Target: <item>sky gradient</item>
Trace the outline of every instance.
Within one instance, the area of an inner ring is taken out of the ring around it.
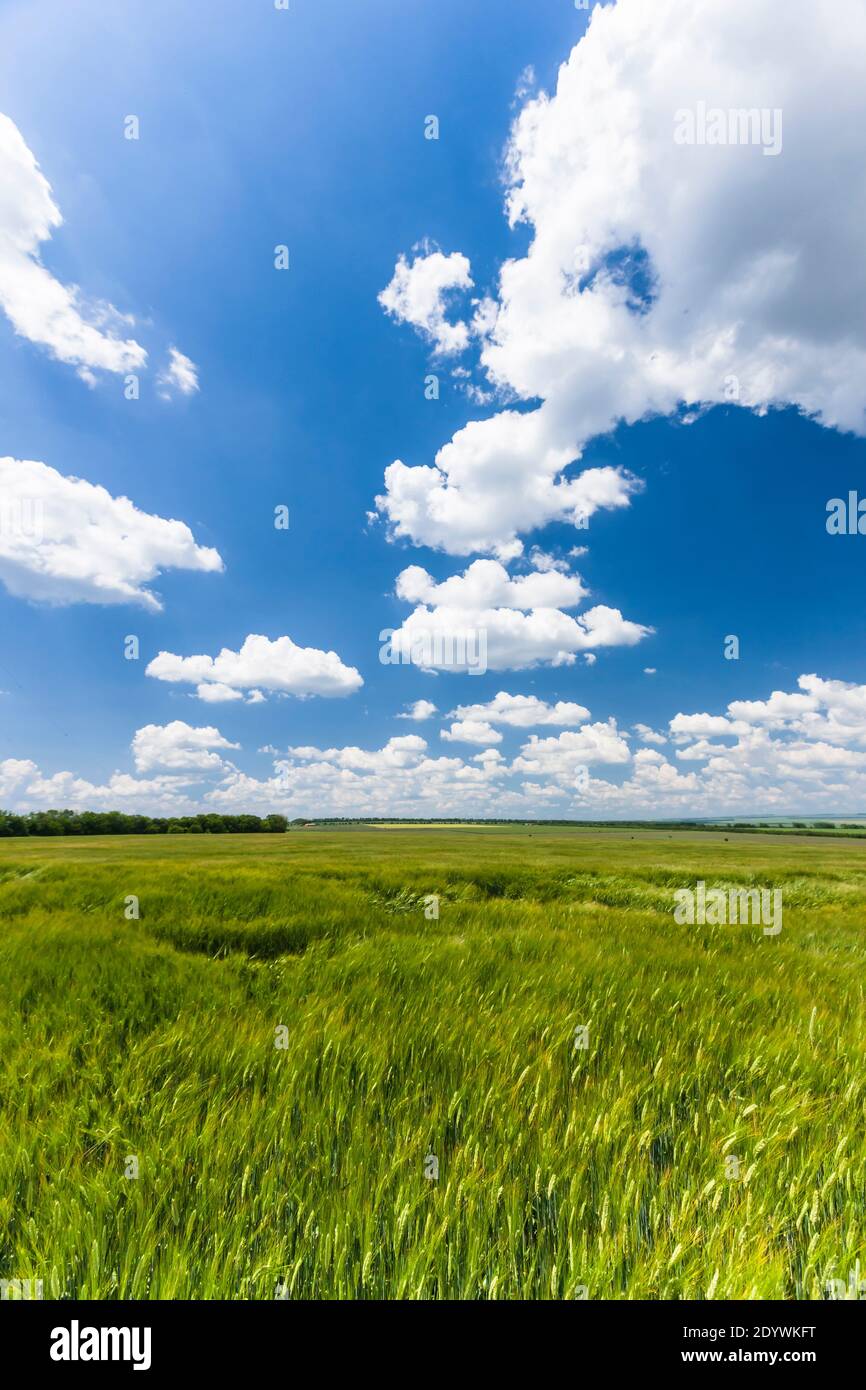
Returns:
[[[866,21],[855,2],[814,5],[782,34],[770,0],[620,1],[588,13],[563,0],[419,4],[216,0],[204,11],[168,3],[28,2],[0,8],[0,504],[0,805],[179,812],[193,807],[307,815],[475,815],[599,817],[866,812],[865,536],[829,534],[827,504],[865,486],[863,218],[866,184],[858,150]],[[677,144],[676,110],[708,105],[783,112],[782,147]],[[486,633],[487,671],[381,663],[381,631],[442,634],[466,627]]]

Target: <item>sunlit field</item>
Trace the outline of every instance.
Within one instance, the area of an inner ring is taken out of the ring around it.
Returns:
[[[45,1298],[553,1298],[558,1299],[819,1298],[866,1261],[866,846],[839,838],[531,828],[300,830],[283,835],[118,837],[0,841],[0,1001],[4,1020],[0,1082],[0,1278],[44,1280]],[[753,926],[677,926],[673,891],[696,884],[782,888],[785,926],[776,938]]]

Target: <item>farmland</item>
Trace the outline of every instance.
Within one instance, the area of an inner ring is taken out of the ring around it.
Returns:
[[[866,849],[855,839],[748,834],[534,827],[314,830],[277,835],[120,836],[0,840],[0,1005],[4,1020],[0,1084],[0,1279],[43,1279],[46,1297],[239,1299],[306,1298],[816,1298],[866,1260]],[[696,884],[782,889],[785,928],[772,939],[755,926],[677,926],[672,913],[674,891]]]

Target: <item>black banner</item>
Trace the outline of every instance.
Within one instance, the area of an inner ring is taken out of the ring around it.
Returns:
[[[500,1304],[266,1303],[165,1302],[113,1303],[6,1301],[0,1304],[4,1359],[53,1377],[92,1377],[108,1370],[113,1376],[245,1371],[259,1364],[281,1364],[289,1376],[316,1357],[323,1371],[345,1363],[359,1369],[365,1347],[376,1365],[383,1366],[391,1345],[407,1378],[436,1374],[438,1353],[442,1370],[453,1374],[460,1362],[497,1367],[501,1360],[563,1353],[562,1336],[570,1339],[575,1373],[588,1364],[643,1373],[667,1373],[675,1368],[700,1375],[706,1367],[760,1366],[772,1370],[804,1367],[825,1376],[860,1364],[865,1310],[846,1298],[835,1301],[794,1303],[642,1302]],[[423,1368],[405,1360],[407,1334],[419,1353]],[[540,1338],[558,1338],[547,1347]]]

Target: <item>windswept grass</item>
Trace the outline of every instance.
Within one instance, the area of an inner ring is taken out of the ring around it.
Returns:
[[[43,1278],[46,1297],[272,1298],[280,1284],[294,1297],[519,1298],[817,1298],[866,1259],[866,850],[851,842],[633,832],[529,830],[301,832],[280,836],[0,841],[0,1000],[4,1021],[0,1085],[0,1278]],[[785,926],[776,939],[753,927],[676,926],[672,891],[701,879],[714,886],[782,888]],[[428,1154],[439,1160],[438,1182],[424,1178]],[[439,897],[439,920],[424,915],[428,894]],[[577,1025],[589,1027],[587,1049],[574,1048]],[[141,915],[124,916],[133,894]]]

